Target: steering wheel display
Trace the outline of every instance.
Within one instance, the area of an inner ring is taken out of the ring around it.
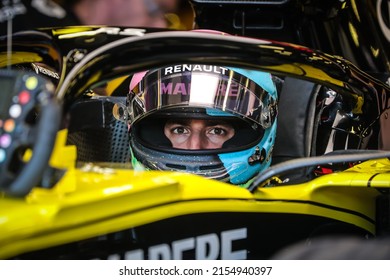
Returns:
[[[33,187],[38,184],[44,171],[48,166],[51,153],[53,148],[61,117],[61,112],[59,104],[54,94],[54,85],[49,81],[34,73],[21,71],[0,69],[0,190],[11,196],[23,196],[29,193]],[[26,151],[32,151],[31,157],[26,156]]]

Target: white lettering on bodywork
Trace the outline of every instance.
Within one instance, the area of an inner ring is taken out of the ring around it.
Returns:
[[[183,259],[186,252],[193,250],[195,251],[194,258],[201,260],[228,259],[247,259],[247,250],[244,248],[234,251],[233,248],[233,242],[247,239],[247,228],[236,229],[223,231],[219,234],[213,233],[172,241],[171,244],[165,243],[152,246],[145,249],[138,249],[125,252],[124,257],[126,259],[133,259],[166,260],[170,260],[174,259],[178,260]],[[118,259],[120,258],[119,254],[113,254],[108,257],[110,259]]]

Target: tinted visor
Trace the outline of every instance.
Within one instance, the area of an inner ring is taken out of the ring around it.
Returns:
[[[203,65],[185,65],[179,65],[171,66],[148,72],[140,84],[140,93],[134,94],[130,101],[129,107],[130,121],[133,122],[139,118],[160,109],[165,109],[176,107],[180,108],[185,107],[212,108],[218,109],[225,112],[234,114],[255,122],[265,128],[268,124],[264,120],[264,109],[267,111],[269,96],[268,92],[259,85],[246,77],[227,68],[219,66]]]

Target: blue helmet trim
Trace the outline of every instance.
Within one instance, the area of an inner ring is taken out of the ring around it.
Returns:
[[[255,146],[243,151],[234,152],[230,153],[223,153],[218,155],[220,158],[230,177],[230,182],[233,184],[241,184],[245,183],[250,179],[263,170],[269,167],[271,163],[271,155],[273,146],[276,138],[271,136],[276,134],[276,125],[277,127],[276,120],[271,127],[267,129],[265,134],[260,142]],[[260,149],[264,148],[267,153],[265,161],[261,163],[260,162],[250,165],[248,159],[255,153],[257,145]]]
[[[235,117],[235,115],[231,113],[225,111],[219,110],[221,109],[209,108],[205,108],[206,112],[206,114],[215,117]]]

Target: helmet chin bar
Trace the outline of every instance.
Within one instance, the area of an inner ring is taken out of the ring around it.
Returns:
[[[197,155],[175,154],[148,148],[135,141],[133,136],[130,139],[130,145],[135,158],[145,167],[152,170],[168,170],[195,174],[227,182],[229,181],[229,175],[226,169],[223,165],[217,154],[211,155],[212,154],[207,155],[201,154]]]

